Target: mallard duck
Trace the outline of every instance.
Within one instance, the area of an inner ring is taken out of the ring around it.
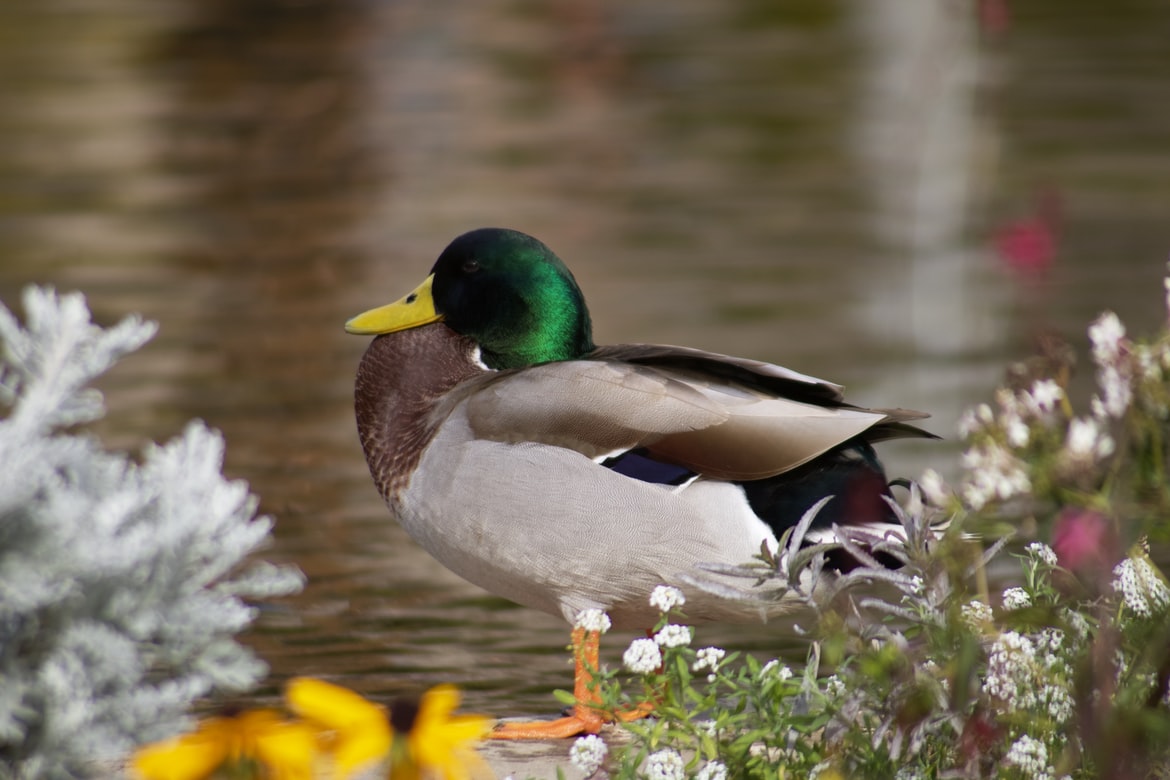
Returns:
[[[657,584],[677,585],[685,594],[690,621],[760,619],[759,608],[693,586],[707,575],[696,564],[746,564],[823,496],[836,495],[817,517],[823,525],[890,521],[887,480],[871,445],[888,438],[932,436],[906,422],[926,416],[912,411],[866,409],[845,403],[839,386],[768,363],[681,347],[639,344],[595,346],[585,299],[568,267],[545,245],[527,234],[489,227],[460,235],[442,252],[425,281],[399,301],[359,314],[345,324],[349,333],[375,335],[358,366],[354,398],[358,430],[373,479],[391,512],[416,542],[455,573],[496,595],[574,621],[587,610],[603,610],[616,627],[651,628],[658,616],[647,597]],[[510,724],[497,737],[567,736],[600,728],[601,718],[589,705],[588,669],[596,667],[598,633],[577,626],[573,633],[578,703],[569,717],[537,724]]]

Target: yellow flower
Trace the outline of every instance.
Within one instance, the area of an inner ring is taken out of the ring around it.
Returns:
[[[254,764],[250,776],[262,776],[271,780],[310,780],[316,753],[316,734],[305,725],[288,721],[276,710],[261,709],[242,712],[238,715],[214,717],[201,721],[194,732],[141,747],[134,755],[132,765],[136,773],[145,780],[203,780],[212,776],[217,770],[235,772]]]
[[[394,731],[407,734],[405,746],[395,746],[391,761],[391,780],[412,780],[419,777],[428,780],[468,780],[493,776],[487,764],[474,750],[474,745],[490,731],[493,720],[483,715],[451,715],[461,701],[459,691],[451,685],[440,685],[426,692],[418,704],[399,702],[392,709],[391,720]]]
[[[335,779],[342,780],[349,777],[356,769],[385,757],[391,748],[391,732],[384,710],[350,690],[314,678],[295,678],[286,685],[286,701],[289,709],[324,732],[326,745],[334,759]]]

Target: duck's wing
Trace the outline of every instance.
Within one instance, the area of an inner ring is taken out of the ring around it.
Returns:
[[[936,435],[905,423],[930,418],[929,413],[903,408],[868,408],[856,406],[845,401],[842,386],[774,364],[686,347],[648,344],[623,344],[598,348],[588,357],[656,367],[687,376],[691,381],[716,386],[729,384],[742,385],[772,396],[830,408],[845,408],[884,415],[885,419],[865,432],[865,439],[871,443],[900,438],[920,438],[939,439]]]
[[[682,369],[610,359],[551,363],[488,377],[458,393],[475,437],[508,442],[531,441],[573,449],[600,461],[633,449],[644,449],[656,458],[708,477],[738,480],[761,479],[788,471],[879,425],[896,422],[887,412],[850,407],[838,401],[825,405],[786,398],[697,367]],[[812,396],[839,399],[839,390],[820,390],[816,380],[779,369],[769,382],[810,384]],[[757,364],[745,360],[738,369],[758,376]]]
[[[657,367],[711,380],[717,379],[758,389],[773,395],[807,403],[828,406],[847,406],[843,397],[843,386],[770,363],[680,346],[651,344],[621,344],[598,347],[586,357],[599,360],[608,360]]]

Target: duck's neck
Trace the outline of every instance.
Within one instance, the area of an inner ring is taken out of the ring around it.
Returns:
[[[485,370],[476,361],[476,347],[473,341],[456,333],[440,323],[376,337],[371,343],[358,366],[355,387],[355,411],[359,435],[373,479],[385,499],[390,500],[405,487],[425,448],[433,436],[439,422],[431,413],[438,401],[457,384]]]

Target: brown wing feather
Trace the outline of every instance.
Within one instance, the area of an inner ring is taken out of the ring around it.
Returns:
[[[587,360],[552,363],[484,378],[466,396],[467,414],[473,431],[478,437],[501,441],[534,441],[574,449],[592,458],[642,446],[664,459],[710,477],[741,480],[758,479],[789,471],[853,437],[874,432],[879,439],[902,435],[927,435],[899,421],[916,417],[851,407],[837,400],[819,404],[779,397],[765,390],[764,385],[808,385],[814,389],[800,395],[825,398],[833,387],[799,379],[772,365],[775,375],[759,373],[766,365],[743,360],[733,374],[752,366],[751,376],[765,378],[749,386],[695,366],[717,362],[711,354],[685,350],[687,359],[700,355],[702,361],[677,369],[627,362]],[[630,353],[611,348],[594,356]],[[658,355],[675,354],[674,348],[656,348]]]

